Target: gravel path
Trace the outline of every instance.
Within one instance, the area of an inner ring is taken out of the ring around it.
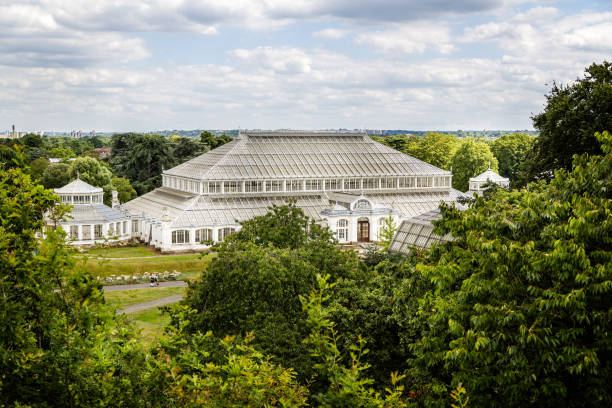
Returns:
[[[153,300],[153,301],[146,302],[129,306],[116,312],[118,314],[128,314],[137,312],[165,305],[180,302],[183,298],[183,294],[178,294],[180,295],[175,295]]]
[[[104,291],[126,290],[135,289],[143,289],[147,288],[156,289],[150,286],[150,283],[144,283],[142,284],[137,284],[115,285],[111,285],[103,286]],[[167,281],[165,282],[160,282],[158,287],[182,287],[186,286],[186,281]]]

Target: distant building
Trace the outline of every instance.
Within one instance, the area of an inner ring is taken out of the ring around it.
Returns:
[[[102,147],[100,148],[95,148],[94,151],[96,151],[99,159],[103,159],[109,156],[110,156],[111,150],[111,148],[109,147]]]
[[[469,179],[469,189],[467,193],[471,196],[475,193],[481,196],[487,187],[491,183],[496,184],[503,188],[509,188],[509,178],[502,177],[491,169],[490,164],[488,170],[476,176]]]
[[[440,202],[453,202],[464,194],[451,187],[451,173],[404,154],[374,141],[364,133],[342,132],[241,131],[235,140],[162,173],[162,186],[122,205],[132,216],[134,236],[166,252],[206,248],[212,242],[223,241],[227,235],[240,228],[240,222],[265,213],[272,204],[282,205],[288,200],[295,200],[297,206],[318,223],[329,226],[341,243],[377,241],[385,218],[390,216],[398,222],[438,208]]]
[[[63,187],[54,189],[55,193],[59,195],[62,202],[74,206],[66,220],[60,222],[59,226],[67,233],[72,245],[93,245],[97,243],[125,241],[131,239],[131,220],[128,213],[120,209],[116,191],[113,191],[113,208],[103,205],[103,189],[89,185],[78,178]],[[53,221],[47,219],[48,225]]]

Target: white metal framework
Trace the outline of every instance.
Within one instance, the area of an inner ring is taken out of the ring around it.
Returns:
[[[271,204],[281,205],[292,199],[309,217],[319,222],[327,223],[340,241],[377,240],[381,218],[392,216],[397,221],[437,208],[440,201],[453,202],[461,193],[451,188],[451,173],[404,154],[374,141],[364,133],[338,132],[244,131],[234,140],[220,147],[163,172],[161,187],[123,205],[137,220],[135,235],[165,251],[180,250],[186,247],[199,248],[213,241],[220,241],[239,227],[239,222],[266,213]],[[189,231],[188,235],[172,234],[181,230]]]

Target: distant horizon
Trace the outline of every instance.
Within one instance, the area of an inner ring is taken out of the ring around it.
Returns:
[[[158,133],[181,132],[199,132],[208,131],[221,132],[226,131],[230,132],[247,131],[277,131],[281,130],[300,131],[365,131],[369,133],[372,131],[379,132],[400,132],[404,133],[419,132],[419,133],[426,132],[496,132],[538,132],[534,129],[514,129],[510,128],[504,129],[471,129],[467,128],[463,129],[414,129],[392,128],[382,128],[378,129],[370,128],[365,129],[340,127],[338,128],[215,128],[173,129],[132,130],[85,130],[81,129],[65,130],[25,130],[15,129],[17,132],[24,133],[38,134],[42,131],[44,135],[48,135],[52,132],[66,135],[70,135],[72,131],[82,132],[85,138],[93,131],[97,134],[103,134],[138,133],[153,134]],[[0,133],[10,132],[10,129],[0,131]]]

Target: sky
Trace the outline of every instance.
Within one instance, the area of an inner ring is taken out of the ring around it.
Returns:
[[[541,112],[553,81],[567,85],[582,75],[591,63],[612,60],[612,1],[444,0],[191,0],[0,0],[0,132],[14,124],[18,130],[144,131],[170,129],[323,129],[327,128],[439,130],[480,129],[532,129],[531,115]]]

